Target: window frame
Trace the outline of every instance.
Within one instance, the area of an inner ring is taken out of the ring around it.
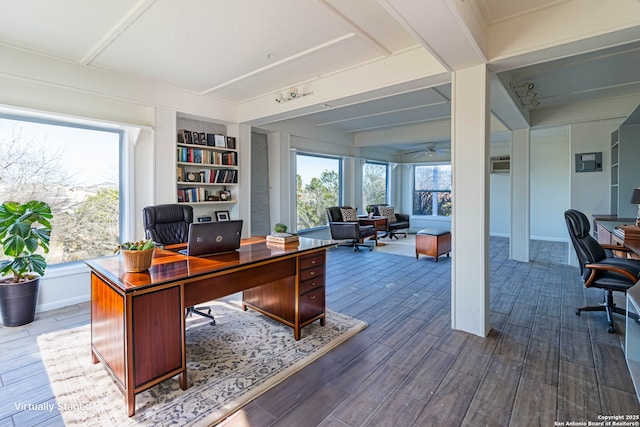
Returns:
[[[87,130],[117,134],[118,140],[118,201],[119,205],[118,222],[118,230],[121,240],[130,234],[134,227],[134,221],[129,211],[133,209],[133,169],[128,168],[133,165],[133,149],[132,136],[137,134],[135,126],[126,126],[115,123],[107,123],[94,120],[68,116],[54,113],[31,111],[24,111],[16,108],[0,106],[0,119]],[[56,277],[71,273],[81,266],[84,267],[84,259],[50,264],[47,267],[47,277]]]
[[[389,181],[390,183],[389,163],[387,162],[372,160],[365,160],[365,161],[362,167],[362,173],[361,186],[362,196],[363,212],[366,212],[366,207],[367,203],[364,199],[364,178],[365,172],[364,168],[365,168],[367,164],[378,165],[385,166],[385,192],[383,204],[389,203]]]
[[[451,218],[452,212],[450,216],[444,215],[438,215],[440,205],[438,202],[438,197],[432,198],[432,212],[436,212],[436,214],[426,215],[415,213],[415,196],[417,191],[426,191],[434,193],[452,193],[452,187],[448,190],[416,190],[416,169],[419,167],[447,166],[452,167],[451,162],[430,162],[428,163],[419,163],[413,164],[412,177],[412,216],[424,218]],[[451,179],[453,179],[453,171],[451,170]]]
[[[328,223],[326,222],[322,225],[315,227],[303,229],[298,229],[298,207],[297,202],[298,198],[296,178],[298,174],[298,156],[312,157],[332,160],[336,160],[338,163],[338,205],[343,205],[344,201],[344,157],[335,155],[320,154],[303,151],[295,151],[295,173],[293,173],[294,185],[294,200],[295,210],[294,208],[295,215],[294,222],[297,232],[308,232],[321,229],[327,227]]]

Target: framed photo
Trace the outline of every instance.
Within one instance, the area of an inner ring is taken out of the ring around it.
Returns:
[[[219,194],[219,197],[221,201],[227,201],[231,200],[231,192],[228,190],[221,190]]]
[[[214,136],[215,147],[219,147],[226,148],[226,139],[224,135],[216,134]]]
[[[229,221],[230,219],[229,215],[229,211],[215,211],[216,219],[218,221]]]

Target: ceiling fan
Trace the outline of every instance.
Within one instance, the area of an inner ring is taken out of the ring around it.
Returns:
[[[403,153],[405,155],[409,155],[415,157],[422,156],[420,155],[425,155],[428,157],[436,157],[436,155],[442,156],[450,154],[450,148],[446,147],[439,147],[438,144],[432,143],[430,144],[426,144],[425,147],[417,150],[408,151]]]

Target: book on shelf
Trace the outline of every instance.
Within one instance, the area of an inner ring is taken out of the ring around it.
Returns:
[[[189,188],[182,188],[177,190],[177,196],[178,202],[185,202],[189,203],[202,202],[208,201],[211,194],[208,190],[202,187],[193,187]]]
[[[266,236],[266,241],[279,244],[288,244],[295,243],[299,241],[298,235],[294,234],[286,233],[273,233]]]

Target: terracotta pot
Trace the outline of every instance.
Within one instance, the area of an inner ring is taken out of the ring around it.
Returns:
[[[40,277],[35,278],[22,283],[8,283],[0,282],[0,309],[2,313],[2,321],[4,326],[11,327],[20,326],[30,323],[34,321],[39,292]]]
[[[150,268],[153,258],[154,248],[146,250],[120,250],[123,259],[126,272],[141,272],[146,271]]]

